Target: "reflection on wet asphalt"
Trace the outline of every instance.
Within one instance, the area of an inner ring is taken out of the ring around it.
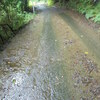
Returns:
[[[8,46],[0,55],[0,67],[1,65],[0,72],[0,100],[70,100],[70,96],[68,90],[67,82],[67,78],[66,74],[64,70],[66,66],[62,60],[61,54],[59,48],[59,43],[57,42],[55,33],[52,28],[52,24],[51,20],[52,16],[52,9],[48,8],[43,10],[42,14],[38,15],[38,20],[36,20],[36,23],[33,20],[32,24],[26,27],[26,31],[22,30],[22,34],[18,34]],[[38,23],[40,24],[40,22],[44,25],[40,27],[38,26],[40,25],[35,26],[31,26],[35,23],[35,24]],[[38,34],[36,33],[35,35],[34,31],[38,32]],[[43,19],[43,24],[42,22]],[[35,29],[32,28],[34,27]]]

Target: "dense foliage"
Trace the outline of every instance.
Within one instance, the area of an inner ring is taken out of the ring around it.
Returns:
[[[96,22],[100,23],[100,1],[98,0],[50,0],[52,1],[56,2],[54,3],[59,2],[60,7],[61,6],[65,6],[68,7],[72,9],[74,9],[83,14],[84,14],[87,19],[90,19],[94,21],[95,22]]]
[[[75,9],[79,12],[83,14],[84,14],[87,19],[90,19],[96,22],[100,22],[100,2],[97,0],[75,0],[77,1],[73,0],[70,0],[67,5],[68,6]]]
[[[5,41],[6,41],[10,38],[15,35],[15,31],[17,30],[24,25],[32,18],[32,14],[26,12],[27,8],[28,1],[26,0],[0,0],[0,45],[5,43]]]

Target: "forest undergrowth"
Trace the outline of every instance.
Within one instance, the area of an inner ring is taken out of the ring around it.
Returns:
[[[34,14],[30,12],[28,12],[28,1],[26,0],[0,0],[0,47],[1,49],[3,44],[4,44],[18,32],[15,31],[17,31],[31,20],[34,18]]]

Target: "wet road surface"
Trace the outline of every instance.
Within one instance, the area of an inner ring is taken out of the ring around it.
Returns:
[[[59,15],[60,11],[55,8],[48,8],[43,6],[39,7],[41,8],[42,12],[27,26],[14,38],[13,38],[11,42],[4,51],[0,53],[0,100],[87,100],[89,99],[84,99],[84,96],[88,94],[84,92],[88,88],[86,86],[84,90],[83,92],[82,88],[83,89],[81,85],[79,84],[83,84],[85,83],[81,80],[85,77],[89,78],[88,72],[89,70],[79,67],[81,62],[83,67],[87,62],[83,60],[82,56],[87,58],[83,58],[90,61],[94,60],[90,53],[89,57],[92,59],[90,59],[85,55],[84,54],[85,51],[88,51],[88,49],[80,39],[72,30],[69,25],[64,22],[62,18]],[[72,77],[75,76],[75,72],[77,75],[78,73],[82,74],[82,79],[78,80],[79,82],[80,83],[75,83],[76,79]],[[93,80],[94,79],[96,75],[98,79],[99,77],[98,73],[93,76]],[[91,94],[87,96],[91,98]],[[79,60],[79,65],[76,61]],[[86,72],[84,71],[87,70]],[[94,72],[95,74],[95,69]],[[89,88],[91,87],[90,85]],[[78,87],[77,89],[75,88]]]
[[[64,78],[64,69],[65,65],[60,61],[61,59],[60,57],[58,45],[55,40],[56,40],[56,37],[54,32],[52,28],[51,21],[51,10],[45,9],[44,8],[44,12],[40,15],[38,16],[43,17],[39,21],[43,20],[43,28],[41,32],[35,35],[40,35],[40,37],[37,37],[41,40],[38,40],[39,44],[38,43],[34,44],[29,42],[35,42],[31,40],[29,38],[33,38],[33,39],[37,36],[31,35],[34,34],[34,31],[34,30],[27,29],[30,31],[33,31],[33,32],[29,33],[27,32],[18,36],[16,36],[14,40],[12,42],[3,53],[2,53],[5,58],[1,61],[3,63],[2,67],[4,67],[7,69],[4,69],[3,74],[4,76],[2,76],[1,81],[2,81],[4,82],[0,84],[2,89],[0,92],[0,99],[5,100],[66,100],[70,100],[69,94],[68,91],[67,80],[68,79]],[[33,51],[35,53],[37,53],[34,59],[32,55]],[[38,47],[36,51],[34,50],[34,46],[37,45],[38,45]],[[35,26],[39,29],[41,27],[37,26]],[[27,28],[33,27],[34,29],[34,25]],[[30,49],[30,45],[31,47],[33,49]],[[6,74],[5,76],[4,74],[5,72]],[[17,47],[14,46],[17,45]],[[35,63],[34,61],[35,58]],[[24,34],[24,38],[23,36]],[[18,66],[18,70],[17,68]]]

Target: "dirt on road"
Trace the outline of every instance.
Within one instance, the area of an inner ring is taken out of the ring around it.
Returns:
[[[20,34],[16,35],[9,44],[6,48],[5,50],[0,53],[0,100],[100,100],[100,52],[99,54],[100,49],[99,38],[93,34],[93,31],[91,34],[91,28],[90,30],[86,27],[84,25],[84,28],[73,18],[69,12],[66,12],[57,8],[53,7],[52,8],[46,7],[42,5],[43,6],[40,6],[41,13],[39,13],[33,21],[23,29],[20,32]]]

